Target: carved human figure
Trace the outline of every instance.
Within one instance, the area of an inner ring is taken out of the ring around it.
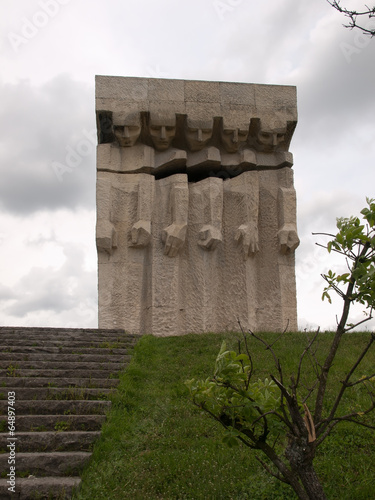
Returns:
[[[99,252],[104,252],[110,255],[112,254],[113,250],[117,248],[117,233],[111,221],[111,183],[109,179],[105,178],[101,178],[97,185],[97,199],[101,201],[97,205],[96,243]]]
[[[287,130],[286,123],[280,120],[275,121],[271,122],[267,120],[260,120],[259,129],[257,133],[257,141],[259,146],[261,150],[265,152],[275,152],[284,141]]]
[[[259,206],[259,174],[256,170],[251,172],[247,172],[236,178],[230,180],[233,193],[240,197],[241,208],[241,212],[244,222],[238,228],[235,234],[235,240],[241,247],[244,260],[255,255],[259,250],[258,218]]]
[[[300,242],[294,223],[289,225],[287,223],[278,233],[279,242],[280,246],[280,252],[283,254],[287,254],[291,253],[299,246]]]
[[[120,146],[125,147],[129,147],[134,146],[140,135],[141,131],[141,124],[140,113],[131,113],[118,119],[114,113],[114,133],[117,140]]]
[[[153,186],[154,178],[148,174],[142,178],[138,185],[138,195],[137,218],[137,222],[131,227],[131,242],[130,246],[138,248],[146,247],[150,243],[151,237],[151,222],[152,214],[153,192]]]
[[[225,149],[229,153],[235,153],[239,150],[240,146],[246,142],[248,137],[249,130],[249,126],[244,124],[240,125],[240,126],[232,124],[228,122],[227,123],[224,117],[220,133],[220,139]]]
[[[155,113],[156,112],[150,112],[149,125],[149,132],[151,140],[154,146],[157,151],[163,151],[167,150],[170,146],[175,136],[176,130],[176,119],[175,114],[171,115]]]
[[[209,140],[211,139],[213,131],[213,119],[203,120],[197,120],[193,119],[188,116],[186,120],[185,132],[185,136],[188,146],[191,151],[199,151],[204,148]]]
[[[96,238],[96,243],[98,251],[107,252],[110,256],[116,247],[117,249],[117,234],[113,224],[109,221],[102,219],[97,221]]]
[[[97,195],[101,201],[97,208],[96,242],[98,251],[105,252],[110,256],[117,247],[118,239],[118,235],[112,220],[112,206],[113,204],[111,196],[112,185],[109,177],[102,175],[97,187]],[[153,176],[141,174],[139,178],[137,198],[137,221],[132,227],[130,231],[130,246],[138,248],[143,248],[149,244],[151,237],[151,219],[153,199],[153,186],[154,180]],[[130,177],[135,180],[135,175]]]
[[[215,177],[211,177],[200,182],[205,206],[203,215],[205,223],[200,229],[198,239],[198,245],[205,250],[215,250],[218,244],[222,242],[222,225],[223,203],[223,179]]]
[[[278,202],[279,224],[278,238],[279,244],[279,250],[281,254],[286,255],[292,253],[299,245],[300,241],[297,233],[296,218],[296,193],[293,184],[293,172],[289,169],[284,169],[279,174],[281,186],[278,190]]]
[[[178,176],[171,176],[172,186],[170,192],[170,199],[169,201],[172,218],[172,224],[162,230],[162,240],[164,244],[164,255],[171,257],[175,257],[179,253],[185,242],[188,222],[188,212],[189,196],[187,179],[181,180],[181,176],[177,175]]]

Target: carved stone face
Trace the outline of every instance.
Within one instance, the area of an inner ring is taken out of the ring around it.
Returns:
[[[202,121],[189,120],[188,117],[185,131],[185,135],[188,146],[191,151],[198,151],[202,149],[207,143],[212,136],[213,130],[213,121],[202,122]]]
[[[248,129],[242,128],[226,128],[225,124],[221,131],[221,141],[225,149],[229,153],[233,153],[237,152],[240,146],[247,141],[248,135]]]
[[[123,126],[114,126],[114,132],[116,137],[120,145],[124,147],[130,147],[134,145],[139,137],[141,130],[141,125],[125,125]]]
[[[120,146],[126,147],[130,147],[134,145],[138,139],[140,135],[141,131],[141,122],[139,113],[133,113],[123,117],[115,117],[114,128],[114,132],[117,140]]]
[[[155,148],[160,151],[163,151],[169,148],[174,137],[175,137],[176,129],[175,117],[172,119],[159,119],[151,115],[150,120],[149,127],[149,131],[151,139]]]
[[[261,125],[257,135],[258,142],[262,147],[263,151],[270,152],[275,151],[280,144],[285,140],[285,136],[287,131],[285,126],[280,123],[276,123],[274,127],[266,127]]]

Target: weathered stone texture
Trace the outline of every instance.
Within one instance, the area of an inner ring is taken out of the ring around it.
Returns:
[[[297,329],[294,252],[299,243],[296,226],[296,199],[293,185],[292,156],[288,149],[297,118],[295,87],[231,83],[111,77],[97,77],[96,102],[99,141],[97,159],[97,240],[99,271],[99,328],[123,328],[133,333],[152,333],[156,335],[178,335],[191,332],[238,330],[238,319],[246,329],[276,331]]]

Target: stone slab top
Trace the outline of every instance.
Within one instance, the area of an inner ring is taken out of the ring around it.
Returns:
[[[242,111],[255,117],[268,112],[286,114],[289,121],[297,121],[297,99],[295,86],[209,81],[131,77],[107,76],[96,75],[96,110],[119,111],[127,111],[131,109],[135,111],[147,111],[151,109],[160,107],[164,109],[169,108],[172,113],[187,114],[192,110],[202,106],[212,109],[213,116],[232,111],[236,113]]]

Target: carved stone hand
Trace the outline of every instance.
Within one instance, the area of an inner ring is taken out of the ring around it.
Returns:
[[[131,246],[138,248],[142,248],[146,246],[150,243],[151,237],[151,221],[140,220],[134,224],[131,230]]]
[[[243,223],[237,230],[235,235],[235,239],[239,244],[242,243],[242,250],[243,256],[245,260],[251,255],[253,255],[259,251],[259,244],[258,231],[257,227],[248,225]]]
[[[110,256],[114,248],[117,248],[117,234],[115,229],[113,225],[110,221],[104,220],[97,220],[96,239],[96,243],[98,251],[107,252]]]
[[[279,245],[280,245],[279,249],[282,254],[290,254],[298,247],[300,242],[295,226],[291,224],[285,224],[278,232]]]
[[[162,240],[165,245],[164,250],[164,255],[171,257],[175,257],[178,253],[184,244],[186,238],[187,224],[181,224],[173,223],[162,231]]]
[[[207,250],[214,250],[221,241],[222,243],[222,235],[220,230],[215,227],[211,225],[204,225],[199,233],[199,237],[198,244],[203,248]]]

